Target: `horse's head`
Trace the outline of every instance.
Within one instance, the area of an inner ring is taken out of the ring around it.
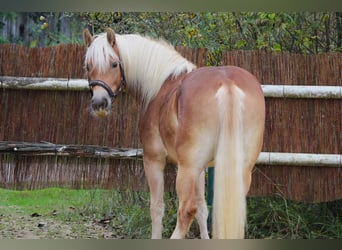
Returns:
[[[118,48],[116,42],[115,33],[112,29],[108,28],[106,33],[93,37],[90,33],[88,29],[85,29],[83,33],[83,39],[85,44],[88,48],[86,53],[85,64],[88,76],[89,85],[92,96],[91,103],[91,107],[94,113],[98,116],[105,116],[109,114],[111,107],[112,99],[119,94],[125,82],[123,71],[123,68],[120,62]]]

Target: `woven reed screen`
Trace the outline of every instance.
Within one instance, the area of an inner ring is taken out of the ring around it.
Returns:
[[[89,114],[88,105],[90,100],[88,91],[60,91],[5,89],[0,87],[0,141],[26,141],[37,142],[44,141],[63,144],[90,144],[114,147],[140,147],[137,125],[139,117],[139,106],[131,97],[124,93],[115,100],[112,115],[104,119],[98,119]],[[0,159],[1,168],[0,185],[9,188],[38,188],[55,185],[80,188],[97,186],[107,188],[112,187],[126,189],[147,190],[141,161],[98,159],[81,159],[62,157],[24,156],[1,154]],[[263,151],[277,152],[342,154],[342,101],[338,99],[302,99],[266,98],[266,126]],[[257,51],[235,51],[222,53],[222,64],[229,64],[243,67],[253,73],[263,84],[312,85],[342,85],[342,60],[341,53],[329,53],[317,55],[303,55]],[[268,196],[281,195],[287,198],[306,201],[324,201],[342,198],[342,171],[338,168],[271,166],[256,166],[249,196]],[[0,46],[0,76],[13,76],[73,78],[86,78],[83,63],[85,47],[77,45],[62,45],[54,47],[33,49],[11,44]],[[204,66],[207,62],[207,50],[176,47],[181,54],[199,66]],[[169,166],[167,170],[167,190],[173,190],[175,170]]]

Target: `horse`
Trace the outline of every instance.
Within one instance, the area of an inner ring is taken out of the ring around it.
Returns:
[[[162,237],[162,220],[164,212],[164,169],[167,162],[177,164],[176,190],[178,201],[177,221],[171,239],[185,238],[190,226],[195,217],[199,223],[201,238],[209,239],[207,224],[208,210],[205,198],[205,169],[209,166],[215,166],[212,229],[212,238],[223,239],[231,239],[244,238],[246,222],[246,196],[250,188],[252,171],[262,147],[265,118],[265,104],[263,92],[256,77],[242,68],[234,66],[207,66],[198,68],[192,63],[183,57],[167,41],[137,34],[117,34],[109,27],[104,33],[92,36],[87,28],[83,33],[83,39],[87,49],[85,57],[85,66],[92,95],[90,104],[92,112],[98,116],[105,116],[110,113],[113,99],[125,88],[142,105],[139,123],[139,135],[143,150],[143,165],[150,192],[150,213],[152,225],[152,239]]]

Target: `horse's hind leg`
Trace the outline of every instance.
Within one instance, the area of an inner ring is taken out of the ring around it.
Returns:
[[[164,193],[164,177],[165,159],[151,159],[147,156],[144,156],[144,168],[150,191],[150,211],[152,223],[152,234],[151,239],[162,239],[162,220],[164,213],[164,201],[163,197]]]
[[[176,189],[179,200],[179,205],[177,217],[177,222],[176,227],[171,237],[173,239],[184,238],[189,229],[190,226],[194,218],[198,208],[196,196],[196,190],[199,176],[202,170],[203,169],[189,168],[185,168],[179,165],[178,170],[176,181]]]
[[[203,172],[200,174],[196,189],[197,197],[196,195],[198,210],[195,216],[200,228],[201,239],[209,239],[208,231],[207,226],[208,210],[207,205],[205,199],[205,171],[201,171]]]

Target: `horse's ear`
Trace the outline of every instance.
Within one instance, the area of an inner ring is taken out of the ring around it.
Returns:
[[[93,40],[93,36],[91,34],[88,29],[84,29],[83,34],[83,40],[86,46],[89,47]]]
[[[110,45],[113,46],[115,45],[116,41],[114,29],[113,31],[111,28],[107,28],[107,39]]]

